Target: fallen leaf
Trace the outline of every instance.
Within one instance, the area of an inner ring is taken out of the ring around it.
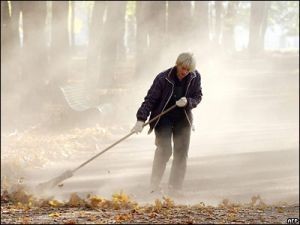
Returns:
[[[120,214],[122,215],[117,215],[116,214],[115,219],[117,222],[121,221],[128,220],[132,219],[132,215],[130,214]]]
[[[56,200],[51,200],[48,202],[50,206],[57,207],[64,205],[62,203]]]
[[[22,218],[22,224],[30,224],[30,218],[29,217],[26,217]]]
[[[76,224],[76,221],[71,219],[72,220],[68,220],[63,223],[65,224]]]
[[[67,204],[70,206],[74,207],[81,206],[85,205],[85,201],[80,198],[76,193],[72,193],[70,197],[69,202]]]
[[[173,207],[175,205],[173,200],[171,198],[163,196],[165,197],[163,197],[164,203],[163,201],[163,206],[169,208]]]
[[[47,216],[52,217],[60,217],[60,213],[56,212],[55,213],[51,213]]]
[[[160,200],[158,199],[155,200],[154,210],[157,212],[159,212],[162,208],[162,204]]]

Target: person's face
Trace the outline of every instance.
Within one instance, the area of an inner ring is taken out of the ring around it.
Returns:
[[[189,68],[183,65],[177,65],[177,75],[180,80],[184,78],[184,77],[188,75],[189,71]]]

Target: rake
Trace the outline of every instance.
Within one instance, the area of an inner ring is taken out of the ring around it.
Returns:
[[[59,184],[63,181],[73,176],[76,171],[77,171],[93,160],[107,151],[118,144],[126,139],[136,132],[131,131],[130,133],[123,137],[106,148],[91,158],[84,162],[73,170],[68,170],[61,174],[61,175],[54,178],[46,182],[41,183],[37,185],[37,190],[42,192],[46,191],[46,190],[54,187]],[[151,123],[163,115],[167,113],[176,107],[176,104],[175,104],[156,116],[142,126],[144,127]]]

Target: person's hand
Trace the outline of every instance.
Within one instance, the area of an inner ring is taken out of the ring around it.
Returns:
[[[179,107],[185,107],[187,105],[187,101],[186,97],[184,97],[180,98],[177,102],[176,100],[176,105]]]
[[[131,132],[138,133],[142,132],[144,123],[145,122],[141,121],[138,120],[135,125],[132,129]]]

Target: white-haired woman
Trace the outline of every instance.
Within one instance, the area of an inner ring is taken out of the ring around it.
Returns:
[[[136,115],[137,121],[132,130],[137,133],[141,132],[144,124],[150,114],[150,120],[172,106],[176,104],[177,107],[150,123],[150,127],[149,134],[154,128],[156,137],[155,142],[157,147],[155,153],[152,170],[151,181],[151,190],[159,190],[159,186],[168,161],[173,153],[173,159],[169,181],[169,191],[174,192],[181,191],[186,170],[188,152],[193,119],[191,110],[199,104],[202,98],[201,78],[199,72],[195,69],[196,63],[193,54],[189,53],[181,53],[177,58],[175,66],[168,69],[158,74],[154,80],[143,102],[138,110]],[[172,146],[172,139],[173,141],[173,149]]]

